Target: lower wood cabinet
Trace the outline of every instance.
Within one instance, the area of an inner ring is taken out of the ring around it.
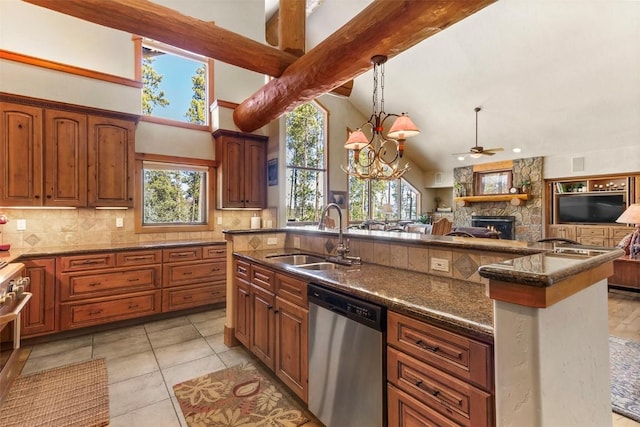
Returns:
[[[20,261],[25,265],[26,271],[26,276],[30,278],[30,283],[28,291],[32,293],[32,298],[23,310],[21,316],[21,336],[24,338],[53,333],[57,331],[56,320],[56,297],[55,258],[43,258]]]
[[[60,303],[60,325],[62,330],[73,329],[102,324],[115,321],[140,317],[160,313],[161,309],[161,293],[159,290],[148,292],[131,294],[124,296],[92,299],[88,301],[65,303]]]
[[[234,258],[235,337],[268,367],[301,399],[306,402],[308,397],[308,307],[306,291],[307,287],[306,282],[284,274],[278,273],[264,266],[252,264],[240,259]]]
[[[388,413],[389,426],[452,425],[474,427],[494,426],[495,414],[492,346],[394,312],[388,312],[387,349]]]

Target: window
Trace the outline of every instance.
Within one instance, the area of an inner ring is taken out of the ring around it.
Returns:
[[[358,222],[370,219],[380,220],[393,219],[399,220],[406,219],[417,219],[419,210],[419,192],[404,179],[389,181],[363,180],[349,176],[349,215],[350,221]],[[392,213],[385,213],[382,205],[390,205]]]
[[[136,78],[142,81],[142,111],[144,120],[187,127],[204,128],[208,130],[208,108],[212,82],[210,72],[212,68],[210,59],[180,49],[147,39],[139,39],[136,49],[139,53],[139,59],[140,66]]]
[[[172,157],[153,155],[142,155],[143,159],[136,159],[136,171],[139,199],[135,205],[141,207],[136,210],[136,225],[137,231],[167,232],[172,231],[200,231],[209,230],[209,217],[210,195],[212,168],[209,161],[194,159],[184,159]]]
[[[286,143],[287,185],[286,214],[288,220],[301,221],[318,221],[325,202],[326,162],[326,112],[314,102],[302,105],[286,115]]]

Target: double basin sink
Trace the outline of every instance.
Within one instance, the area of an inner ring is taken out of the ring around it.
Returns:
[[[313,255],[305,254],[284,254],[282,255],[275,255],[267,256],[270,260],[281,263],[293,266],[297,268],[308,270],[332,270],[337,268],[338,264],[326,261],[324,258]]]

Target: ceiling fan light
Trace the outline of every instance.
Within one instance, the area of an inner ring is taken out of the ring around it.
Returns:
[[[388,137],[398,139],[405,139],[420,134],[420,131],[408,115],[402,112],[402,115],[396,118],[387,135]]]
[[[484,154],[480,153],[470,153],[470,157],[478,159],[477,158],[483,157],[481,156]]]

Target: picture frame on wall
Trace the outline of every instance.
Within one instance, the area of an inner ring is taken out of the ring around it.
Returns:
[[[267,165],[268,185],[270,186],[274,186],[278,185],[278,158],[268,159]]]
[[[335,203],[342,209],[346,209],[346,197],[347,199],[346,191],[331,191],[330,193],[330,197],[329,199],[331,203]]]

